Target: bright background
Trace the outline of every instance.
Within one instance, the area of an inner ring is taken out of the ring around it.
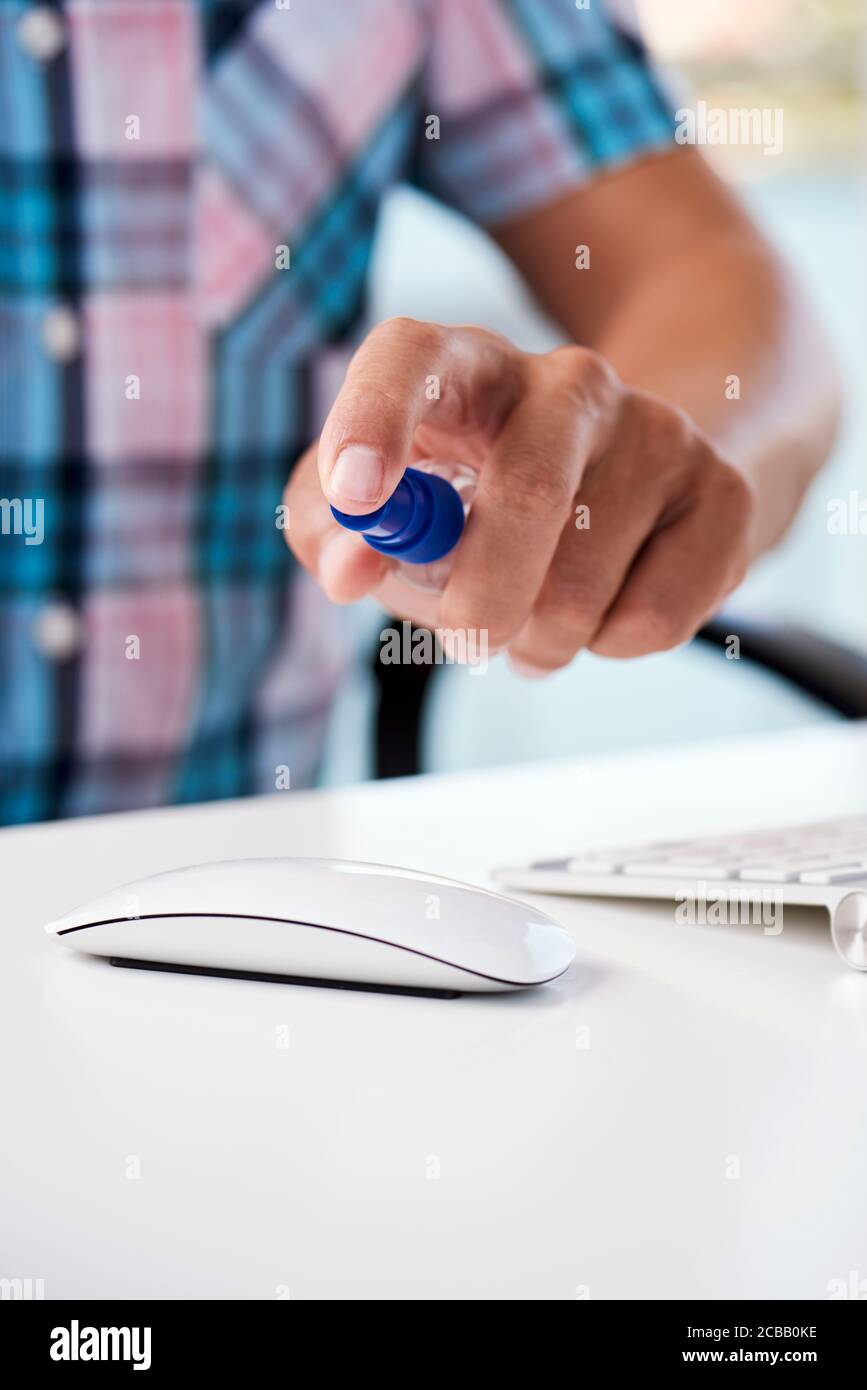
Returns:
[[[814,486],[787,541],[759,565],[736,596],[738,610],[794,618],[867,649],[867,536],[830,536],[827,529],[827,501],[856,490],[867,499],[867,410],[864,399],[867,322],[864,294],[865,222],[861,171],[864,159],[862,86],[864,7],[860,0],[637,0],[645,34],[658,62],[687,78],[690,105],[702,98],[711,106],[784,108],[784,149],[778,158],[753,147],[718,147],[705,151],[742,194],[773,240],[783,249],[825,319],[849,392],[846,422],[831,463]],[[608,663],[585,653],[568,670],[540,683],[514,677],[501,657],[484,676],[446,667],[438,673],[427,730],[427,768],[442,770],[775,729],[829,718],[825,712],[772,679],[700,645],[629,663]],[[485,237],[463,220],[408,191],[398,190],[386,208],[374,275],[373,318],[399,313],[446,322],[474,322],[504,333],[525,349],[544,350],[561,340],[557,330],[537,312],[508,263]],[[336,711],[325,780],[340,781],[368,775],[369,687],[362,672]],[[360,605],[345,617],[361,655],[371,652],[384,619],[374,605]]]

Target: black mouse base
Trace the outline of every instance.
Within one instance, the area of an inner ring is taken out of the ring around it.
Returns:
[[[461,997],[461,991],[418,987],[374,984],[252,971],[235,970],[149,961],[130,958],[110,957],[110,965],[134,969],[303,986],[309,987],[450,1000]]]

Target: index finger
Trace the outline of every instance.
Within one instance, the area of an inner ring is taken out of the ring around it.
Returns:
[[[570,515],[586,467],[597,446],[604,401],[593,374],[580,363],[567,381],[560,373],[528,384],[527,395],[511,414],[482,469],[468,522],[441,605],[442,624],[461,630],[486,630],[492,650],[506,646],[522,627],[533,608]]]

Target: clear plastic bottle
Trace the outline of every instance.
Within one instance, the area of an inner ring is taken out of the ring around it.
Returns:
[[[347,529],[359,532],[372,548],[394,559],[402,579],[425,592],[440,593],[445,586],[476,490],[477,472],[468,465],[447,459],[432,458],[420,462],[407,469],[389,500],[373,513],[355,517],[331,507],[335,519]]]

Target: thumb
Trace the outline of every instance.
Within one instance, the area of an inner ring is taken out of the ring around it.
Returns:
[[[504,369],[518,354],[506,341],[476,328],[449,328],[404,318],[387,320],[370,333],[351,361],[344,383],[323,427],[318,457],[321,486],[328,500],[338,509],[354,515],[370,512],[387,502],[410,460],[415,431],[429,417],[440,429],[461,431],[492,427],[496,408],[507,404],[502,382],[515,380],[516,372]]]

